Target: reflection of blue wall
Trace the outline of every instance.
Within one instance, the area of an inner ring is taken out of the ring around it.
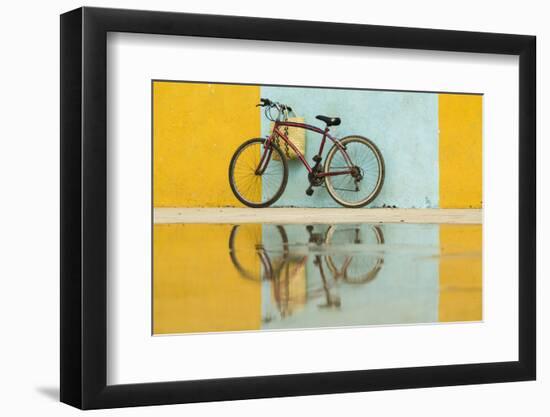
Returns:
[[[266,283],[262,290],[262,315],[273,317],[271,322],[262,324],[262,329],[312,328],[319,327],[416,323],[430,323],[438,321],[439,290],[439,261],[436,256],[439,252],[439,225],[398,225],[386,224],[380,226],[384,239],[384,245],[378,245],[375,239],[369,238],[372,225],[364,224],[357,226],[341,224],[337,228],[361,228],[363,240],[367,245],[359,256],[384,256],[384,263],[375,279],[367,284],[350,284],[341,281],[331,288],[331,294],[340,297],[342,303],[340,309],[328,309],[319,307],[326,302],[322,289],[322,281],[318,267],[313,264],[316,252],[322,255],[327,279],[332,280],[324,256],[328,246],[307,245],[307,235],[303,225],[288,225],[284,227],[295,247],[309,253],[307,268],[307,285],[309,296],[308,301],[291,315],[282,319],[276,315],[277,308],[272,300],[270,283]],[[267,231],[264,236],[264,243],[268,244],[275,241],[274,234]],[[324,234],[328,227],[323,225],[315,225],[315,231]],[[332,249],[343,250],[341,239],[338,246],[333,242]],[[347,247],[353,251],[353,244]]]
[[[381,151],[386,165],[386,178],[381,192],[377,198],[369,207],[378,207],[384,204],[410,208],[429,207],[439,207],[438,139],[438,95],[430,93],[412,93],[377,91],[279,87],[265,87],[261,86],[261,96],[290,105],[298,115],[305,118],[306,123],[324,127],[323,123],[315,119],[316,114],[341,117],[342,125],[330,129],[338,138],[353,134],[365,136],[374,141]],[[287,189],[275,206],[324,207],[340,207],[330,197],[324,188],[315,188],[315,193],[310,198],[304,193],[308,187],[307,172],[299,161],[289,161],[290,173]],[[308,132],[306,138],[306,156],[309,162],[318,149],[320,136],[312,132]],[[269,135],[269,121],[262,116],[262,136]]]

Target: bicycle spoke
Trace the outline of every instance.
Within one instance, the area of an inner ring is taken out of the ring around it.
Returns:
[[[236,193],[241,199],[249,203],[260,205],[274,198],[282,187],[285,176],[285,166],[279,157],[274,158],[276,150],[272,150],[270,155],[263,156],[266,151],[262,140],[252,141],[240,149],[233,158],[230,179]],[[258,174],[258,167],[264,171]]]
[[[382,172],[380,162],[377,155],[369,145],[367,141],[359,139],[352,139],[345,143],[346,149],[345,151],[352,165],[357,172],[357,177],[351,174],[340,174],[326,177],[327,188],[339,199],[349,204],[360,204],[364,201],[368,201],[377,190],[380,184],[380,179]],[[328,163],[327,172],[337,172],[345,169],[349,169],[348,162],[342,150],[337,149],[330,156]]]

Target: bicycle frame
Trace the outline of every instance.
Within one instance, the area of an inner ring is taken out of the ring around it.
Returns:
[[[271,156],[272,150],[270,146],[277,136],[283,140],[296,154],[309,173],[313,173],[313,169],[304,156],[284,132],[279,129],[281,127],[293,127],[311,131],[322,135],[319,151],[316,156],[321,157],[327,138],[335,144],[343,154],[349,169],[338,171],[316,173],[320,177],[333,176],[338,175],[351,174],[353,164],[346,151],[345,147],[339,143],[338,139],[329,134],[329,128],[322,129],[312,125],[302,123],[286,121],[280,121],[278,120],[274,122],[273,131],[265,143],[265,150],[263,153],[258,166],[257,172],[261,174],[266,168]]]

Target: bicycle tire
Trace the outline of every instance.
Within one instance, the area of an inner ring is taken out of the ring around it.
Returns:
[[[231,189],[236,198],[245,205],[252,208],[261,208],[268,207],[277,201],[285,190],[288,179],[288,163],[286,157],[280,148],[276,144],[272,143],[271,146],[272,150],[277,153],[283,166],[283,177],[278,190],[271,198],[264,202],[258,203],[247,200],[238,190],[238,188],[235,182],[235,166],[239,157],[246,147],[250,146],[255,143],[259,143],[264,144],[266,140],[265,138],[253,138],[241,144],[237,149],[233,155],[230,162],[228,176]]]
[[[331,176],[327,176],[325,180],[325,185],[328,193],[337,203],[345,207],[352,208],[358,208],[363,207],[372,202],[377,197],[381,190],[385,179],[385,165],[384,160],[380,151],[376,145],[372,141],[365,137],[355,135],[342,138],[339,142],[340,145],[346,146],[353,142],[358,142],[370,148],[377,160],[379,169],[379,175],[375,188],[366,198],[354,203],[345,200],[338,196],[335,189],[332,184],[333,180]],[[335,144],[328,152],[324,167],[325,172],[329,172],[332,160],[339,150],[339,146]]]

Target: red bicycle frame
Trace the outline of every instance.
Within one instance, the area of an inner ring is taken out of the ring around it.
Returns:
[[[321,157],[327,138],[335,144],[343,154],[344,158],[350,169],[341,171],[326,172],[322,172],[315,174],[320,177],[349,174],[352,173],[353,164],[347,153],[345,148],[336,138],[329,134],[329,130],[328,125],[324,130],[315,126],[307,124],[287,121],[275,121],[273,131],[265,143],[265,150],[262,155],[257,171],[261,175],[266,168],[271,157],[272,149],[270,145],[278,136],[294,151],[309,173],[313,173],[313,169],[303,155],[290,139],[279,129],[281,126],[294,127],[312,131],[322,135],[322,138],[317,157]]]

